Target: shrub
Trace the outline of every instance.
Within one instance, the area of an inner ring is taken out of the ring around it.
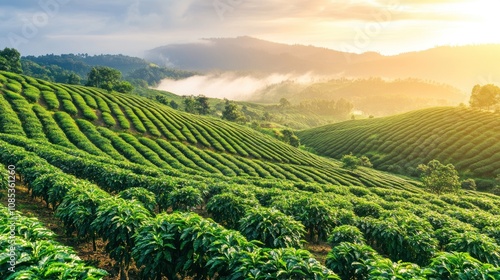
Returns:
[[[207,210],[209,214],[211,214],[214,220],[224,226],[234,229],[238,228],[239,221],[246,215],[246,211],[250,208],[258,204],[258,202],[254,200],[246,199],[237,196],[233,194],[229,194],[225,193],[227,194],[222,194],[213,196],[209,201],[207,205]]]
[[[305,233],[304,227],[301,223],[296,221],[292,218],[275,209],[260,207],[258,208],[249,209],[246,214],[240,221],[239,231],[249,240],[258,240],[262,242],[265,247],[274,248],[283,248],[287,247],[300,248],[302,243],[302,238]]]
[[[168,196],[168,205],[171,206],[174,211],[178,210],[183,211],[187,211],[202,204],[203,200],[202,192],[198,189],[191,186],[187,186],[185,187],[179,188],[172,191]]]
[[[470,179],[470,178],[461,182],[461,188],[465,190],[476,190],[476,183],[474,179]]]
[[[376,218],[378,218],[383,210],[383,208],[379,205],[375,203],[366,201],[367,202],[363,201],[356,203],[353,210],[356,215],[360,217],[364,217],[369,216]]]
[[[40,91],[38,88],[31,86],[29,86],[25,88],[23,92],[26,97],[26,100],[31,103],[36,103],[38,100],[40,96]]]
[[[375,250],[366,245],[348,243],[344,242],[333,248],[331,252],[329,252],[326,261],[326,267],[330,269],[337,274],[343,279],[367,279],[369,266],[367,265],[380,257]]]
[[[127,200],[131,200],[134,199],[138,201],[151,213],[153,213],[155,208],[156,208],[156,199],[155,194],[141,187],[132,187],[134,188],[129,188],[120,192],[118,195],[120,197]]]
[[[343,242],[345,242],[362,245],[365,244],[365,240],[363,234],[357,227],[349,225],[345,225],[334,228],[329,238],[328,237],[328,242],[330,246],[334,247],[338,245]]]
[[[496,268],[489,264],[484,264],[472,257],[468,253],[460,252],[442,252],[437,254],[437,256],[432,259],[429,267],[431,270],[430,279],[458,279],[465,280],[488,279],[500,279],[500,268]]]
[[[62,102],[63,109],[69,114],[73,116],[76,116],[78,114],[78,110],[75,106],[71,100],[63,99]]]

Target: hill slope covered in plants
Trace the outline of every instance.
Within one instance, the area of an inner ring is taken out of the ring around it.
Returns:
[[[480,178],[493,178],[500,174],[500,119],[498,114],[494,113],[455,107],[439,107],[415,111],[390,117],[348,121],[307,130],[297,133],[303,143],[311,147],[320,154],[335,158],[339,158],[346,154],[367,155],[376,168],[412,174],[419,163],[426,163],[434,158],[442,162],[451,163],[465,176],[470,176]]]
[[[499,208],[500,200],[497,196],[467,191],[464,196],[450,195],[438,196],[424,192],[416,182],[368,168],[345,170],[338,162],[307,153],[240,125],[179,112],[144,98],[115,93],[109,93],[93,88],[56,84],[0,71],[0,162],[2,166],[15,166],[19,181],[27,187],[33,197],[40,198],[52,209],[66,231],[82,241],[101,239],[108,244],[105,249],[124,276],[133,263],[143,279],[184,279],[188,277],[204,279],[247,279],[265,276],[274,279],[375,279],[386,274],[403,279],[443,279],[460,276],[464,279],[498,278],[500,274]],[[332,248],[324,263],[318,262],[302,243],[303,238],[310,243],[328,242]],[[44,271],[34,267],[29,277],[45,279]],[[7,260],[3,252],[0,258],[2,272]],[[2,252],[7,243],[1,240]],[[466,267],[468,278],[462,275]]]

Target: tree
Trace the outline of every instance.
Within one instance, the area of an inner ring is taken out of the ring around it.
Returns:
[[[174,109],[178,109],[179,105],[178,103],[173,100],[171,100],[169,104],[170,107]]]
[[[197,112],[201,115],[205,115],[209,114],[210,110],[210,107],[208,103],[208,98],[202,95],[197,95],[199,96],[195,97],[195,107]]]
[[[129,82],[121,80],[122,75],[119,70],[108,67],[101,66],[93,67],[87,75],[87,81],[86,85],[101,88],[111,92],[113,90],[125,93],[129,93],[133,90],[133,86]]]
[[[285,108],[290,106],[292,104],[285,98],[281,98],[279,101],[279,105],[281,108]]]
[[[169,102],[166,96],[162,95],[156,95],[155,94],[154,99],[160,103],[165,104],[163,105],[168,105],[169,103]]]
[[[476,183],[474,179],[469,178],[461,182],[461,188],[467,190],[476,190],[477,188]]]
[[[225,101],[225,105],[224,109],[222,113],[222,118],[226,120],[237,122],[245,122],[245,118],[241,112],[239,110],[237,105],[233,103],[226,99]]]
[[[293,131],[289,129],[285,129],[281,131],[283,139],[284,142],[289,144],[294,147],[296,147],[300,146],[300,142],[299,138],[295,135]]]
[[[480,108],[485,108],[489,110],[491,106],[498,104],[500,100],[500,88],[492,84],[488,84],[484,86],[476,85],[473,87],[470,99],[470,103],[471,107]]]
[[[79,76],[75,73],[73,72],[69,74],[67,78],[67,82],[68,84],[79,85],[81,81],[80,76]]]
[[[264,121],[271,121],[272,119],[272,117],[270,113],[269,112],[265,112],[262,118]]]
[[[195,101],[193,97],[194,96],[184,96],[183,102],[184,104],[184,111],[190,113],[195,113],[196,111],[196,106]]]
[[[113,90],[124,93],[128,93],[132,92],[134,88],[130,82],[126,81],[119,81],[118,83],[113,86]]]
[[[362,166],[371,168],[372,166],[373,168],[373,165],[370,160],[367,156],[361,156],[359,159],[359,164]]]
[[[115,69],[109,67],[97,66],[98,67],[93,67],[90,71],[87,76],[87,81],[86,85],[95,87],[108,89],[110,87],[112,88],[121,78],[121,72]]]
[[[20,54],[16,49],[12,48],[5,48],[4,50],[0,51],[0,70],[21,74],[23,73],[22,66],[21,68]]]
[[[421,173],[421,179],[425,187],[430,191],[435,193],[439,195],[444,192],[456,192],[460,190],[461,185],[459,179],[458,173],[453,165],[451,164],[444,165],[437,160],[432,160],[426,165],[421,163],[418,167],[418,169]]]
[[[351,153],[349,154],[343,155],[341,159],[342,165],[342,167],[347,169],[354,170],[359,164],[359,160],[356,156]]]

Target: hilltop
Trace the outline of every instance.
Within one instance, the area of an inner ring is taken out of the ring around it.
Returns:
[[[343,122],[298,132],[301,141],[321,154],[337,159],[346,154],[367,155],[376,168],[410,175],[415,174],[416,165],[435,159],[448,163],[452,163],[463,176],[481,178],[495,178],[500,172],[500,119],[497,113],[487,112],[457,107],[438,107],[409,112],[404,114],[388,117]]]

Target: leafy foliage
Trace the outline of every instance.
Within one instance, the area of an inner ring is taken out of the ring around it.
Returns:
[[[156,207],[156,199],[155,194],[148,190],[144,188],[140,187],[136,187],[134,188],[129,188],[120,192],[118,196],[126,200],[129,200],[134,199],[140,202],[149,212],[153,214],[154,210]]]
[[[274,248],[285,248],[289,247],[296,248],[300,248],[302,244],[302,239],[305,233],[304,226],[289,216],[286,215],[275,209],[270,209],[262,207],[249,209],[244,217],[240,221],[239,231],[249,240],[257,240],[262,242],[265,247]]]
[[[187,187],[178,188],[172,191],[168,196],[168,205],[172,207],[173,210],[189,211],[189,210],[202,204],[203,200],[202,192],[198,189],[194,187],[190,186],[185,186]]]
[[[342,225],[334,228],[328,240],[329,245],[333,247],[337,246],[344,242],[362,245],[365,244],[365,239],[363,236],[363,234],[357,227],[349,225]]]
[[[444,192],[457,192],[461,186],[459,180],[458,172],[457,172],[452,164],[443,165],[437,160],[431,160],[427,165],[421,164],[418,168],[422,173],[421,178],[423,183],[426,188],[435,193],[439,195]]]
[[[149,212],[138,202],[134,200],[130,201],[119,198],[110,198],[100,205],[97,210],[97,218],[92,222],[92,226],[107,243],[105,248],[111,257],[119,263],[121,277],[128,277],[128,272],[132,259],[131,250],[135,246],[133,236],[136,231],[149,216]]]
[[[366,245],[343,242],[332,248],[332,251],[328,253],[326,264],[327,267],[336,273],[343,279],[366,279],[368,275],[368,263],[380,257],[372,248]]]

